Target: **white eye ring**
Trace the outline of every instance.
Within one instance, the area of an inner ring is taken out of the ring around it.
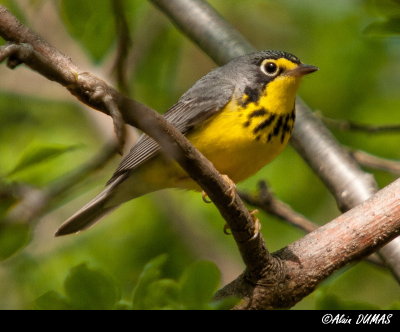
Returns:
[[[269,59],[265,59],[261,64],[260,68],[262,72],[266,75],[271,77],[275,76],[279,73],[280,69],[278,65],[273,61]]]

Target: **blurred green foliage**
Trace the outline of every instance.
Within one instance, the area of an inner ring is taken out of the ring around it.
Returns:
[[[100,270],[90,268],[84,263],[72,268],[64,282],[64,288],[65,296],[55,291],[50,291],[37,298],[34,304],[37,308],[47,310],[70,309],[98,309],[108,310],[112,309],[135,310],[166,309],[170,310],[197,309],[226,309],[232,307],[238,300],[231,298],[213,302],[212,298],[220,282],[220,276],[218,268],[213,263],[206,261],[198,261],[188,266],[179,280],[175,280],[167,278],[162,278],[162,269],[168,257],[164,254],[153,259],[145,265],[130,299],[121,297],[121,291],[113,279]]]
[[[32,74],[27,81],[23,67],[11,72],[3,64],[0,68],[0,257],[0,309],[224,309],[233,305],[234,299],[216,303],[212,301],[212,295],[218,287],[237,276],[243,268],[233,240],[222,233],[224,222],[214,207],[204,203],[197,193],[173,190],[141,197],[122,206],[93,228],[79,235],[62,238],[52,237],[58,225],[98,192],[118,162],[116,158],[69,191],[52,199],[47,209],[34,221],[19,220],[10,224],[6,218],[19,201],[21,186],[39,189],[48,188],[91,158],[100,148],[104,138],[83,107],[53,93],[50,87],[55,84]],[[397,89],[400,85],[399,1],[338,0],[334,1],[237,0],[234,7],[229,0],[212,0],[211,4],[259,49],[282,49],[294,53],[305,62],[320,67],[320,71],[304,80],[300,93],[307,103],[325,116],[375,125],[400,123],[400,96]],[[215,65],[195,46],[178,32],[168,19],[146,1],[124,0],[122,4],[128,21],[133,45],[127,68],[131,95],[163,113],[186,89]],[[106,75],[116,53],[115,19],[110,1],[29,1],[22,7],[12,0],[0,0],[28,26],[40,26],[54,45],[66,54],[80,50],[81,58],[73,59],[78,63],[89,63]],[[400,289],[388,271],[365,263],[359,263],[335,273],[315,292],[294,307],[300,309],[332,309],[399,308]],[[279,197],[316,222],[327,222],[339,213],[331,195],[290,146],[276,161],[239,186],[242,190],[255,191],[258,179],[266,179]],[[345,145],[392,159],[400,159],[399,134],[377,135],[332,130],[335,136]],[[268,247],[274,251],[301,237],[302,232],[272,217],[260,214]],[[394,180],[391,174],[373,171],[381,187]]]

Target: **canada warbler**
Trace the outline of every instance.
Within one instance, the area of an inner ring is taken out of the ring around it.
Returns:
[[[302,64],[297,57],[286,52],[269,50],[254,53],[238,57],[209,73],[196,82],[163,116],[181,131],[202,154],[209,159],[220,172],[236,182],[243,180],[255,173],[280,153],[288,142],[294,125],[295,115],[295,96],[302,76],[316,71],[318,67]],[[200,188],[177,163],[160,153],[158,144],[150,137],[143,134],[121,163],[103,191],[66,221],[56,232],[57,236],[76,232],[87,228],[104,215],[124,202],[151,192],[166,188],[178,188],[199,190]]]

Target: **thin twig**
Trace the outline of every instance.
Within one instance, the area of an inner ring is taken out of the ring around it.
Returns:
[[[387,159],[373,155],[361,150],[353,150],[349,149],[349,152],[354,159],[360,164],[364,166],[369,168],[381,170],[395,175],[400,177],[400,161],[393,160]]]
[[[129,52],[132,46],[132,41],[130,33],[129,26],[126,16],[122,0],[112,0],[112,4],[115,24],[116,24],[117,43],[117,51],[112,70],[115,74],[118,87],[121,92],[125,94],[129,94],[130,89],[128,80],[127,75],[129,71],[128,68],[128,60]]]
[[[319,112],[315,113],[327,126],[336,128],[343,131],[356,131],[374,134],[400,134],[400,124],[379,125],[375,125],[363,124],[352,121],[341,119],[335,119],[324,116]]]
[[[109,113],[113,120],[114,127],[114,131],[116,135],[117,139],[118,147],[118,152],[121,156],[123,153],[123,151],[126,140],[127,133],[123,116],[120,112],[120,111],[116,103],[110,95],[106,95],[104,98],[104,103]],[[100,91],[101,95],[102,91]],[[93,97],[96,98],[96,96]]]
[[[258,185],[259,187],[259,191],[257,195],[251,195],[245,192],[241,192],[239,193],[241,197],[246,203],[258,208],[269,214],[273,215],[290,224],[295,226],[300,229],[308,233],[313,231],[320,226],[309,220],[298,212],[294,211],[291,207],[275,197],[269,189],[265,182],[266,181],[260,181]]]
[[[57,199],[62,195],[86,178],[96,170],[102,167],[116,155],[117,151],[117,147],[113,142],[112,144],[108,144],[101,148],[99,153],[82,165],[52,183],[43,189],[36,188],[28,186],[19,186],[13,190],[19,201],[7,215],[5,219],[6,222],[15,222],[30,223],[47,213]]]
[[[115,157],[118,151],[118,146],[113,142],[106,144],[100,148],[99,152],[91,158],[89,160],[51,184],[49,187],[45,188],[46,195],[50,197],[55,197],[68,191],[78,183],[85,179],[96,171],[104,167],[111,159]]]

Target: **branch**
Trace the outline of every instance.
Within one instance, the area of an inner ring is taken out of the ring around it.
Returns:
[[[269,214],[273,215],[290,224],[295,226],[304,231],[308,233],[314,231],[320,226],[312,222],[299,213],[295,211],[289,206],[275,197],[269,189],[264,181],[260,181],[258,185],[259,187],[259,191],[257,195],[251,195],[245,192],[241,192],[239,193],[241,197],[246,203],[258,208]]]
[[[234,294],[242,297],[243,301],[238,305],[238,309],[286,308],[292,306],[309,293],[323,280],[337,269],[368,255],[384,244],[400,234],[400,200],[398,199],[400,191],[400,178],[383,189],[366,201],[297,241],[273,254],[282,262],[280,276],[273,275],[275,271],[268,270],[254,283],[249,283],[243,274],[237,279],[223,288],[217,295],[218,298]]]
[[[269,214],[274,216],[308,233],[314,231],[321,226],[311,221],[274,196],[267,186],[265,181],[259,181],[259,191],[257,195],[253,195],[243,192],[239,193],[241,197],[246,203],[258,208]],[[365,260],[380,267],[385,267],[385,265],[380,258],[375,253],[365,258]]]
[[[264,266],[274,264],[275,260],[266,249],[262,235],[258,233],[252,216],[243,203],[236,191],[232,192],[231,185],[198,150],[194,148],[188,140],[159,114],[146,106],[124,96],[95,76],[89,73],[81,71],[71,60],[19,22],[15,17],[0,5],[0,35],[12,44],[0,48],[0,61],[8,58],[13,68],[18,64],[23,63],[49,79],[57,82],[65,87],[82,102],[93,108],[106,114],[110,115],[110,109],[118,110],[125,122],[140,129],[158,142],[161,148],[168,156],[172,156],[180,165],[204,190],[215,204],[231,230],[249,274],[257,274]]]
[[[131,35],[130,37],[129,27],[125,13],[123,3],[121,0],[112,0],[112,3],[114,15],[114,19],[116,24],[117,40],[117,53],[114,62],[112,71],[115,72],[116,77],[119,90],[126,94],[129,92],[129,84],[127,78],[127,63],[129,52],[132,44]]]
[[[349,152],[354,159],[360,164],[367,167],[384,171],[391,173],[397,176],[400,176],[400,161],[391,160],[375,156],[364,151],[358,150],[349,150]]]
[[[356,131],[368,133],[379,134],[385,134],[389,133],[400,134],[400,124],[388,125],[368,125],[346,120],[339,120],[326,117],[319,113],[318,116],[328,126],[337,128],[344,131]]]
[[[114,157],[117,151],[117,146],[114,144],[108,144],[102,148],[98,154],[82,165],[56,181],[44,189],[39,189],[27,186],[20,186],[17,191],[18,193],[19,202],[8,214],[4,220],[11,223],[16,221],[26,223],[38,218],[47,212],[50,206],[54,203],[55,199],[59,197],[93,172],[103,166]]]

